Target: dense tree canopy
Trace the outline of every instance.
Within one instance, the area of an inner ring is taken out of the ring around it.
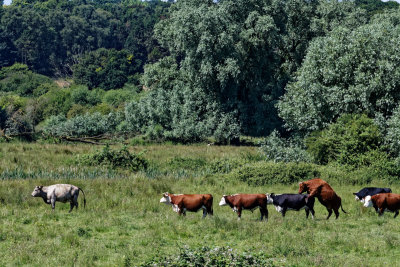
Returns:
[[[376,17],[370,24],[353,29],[339,27],[325,37],[315,39],[311,44],[304,62],[299,71],[294,81],[287,86],[285,94],[279,104],[280,114],[290,129],[305,131],[309,131],[321,129],[344,113],[365,113],[383,123],[392,113],[399,104],[400,96],[400,63],[398,42],[400,42],[400,12]]]

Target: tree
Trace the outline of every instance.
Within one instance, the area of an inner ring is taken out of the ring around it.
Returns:
[[[102,48],[95,51],[87,53],[86,55],[81,58],[79,63],[73,66],[74,79],[78,83],[86,85],[91,89],[98,87],[107,90],[111,89],[122,88],[126,82],[133,78],[134,74],[139,71],[140,63],[136,61],[133,55],[124,50],[118,51],[114,49],[107,50],[107,49]]]
[[[321,129],[338,118],[342,113],[364,113],[378,121],[383,121],[392,114],[400,99],[399,91],[400,87],[400,61],[397,44],[400,40],[400,12],[394,13],[378,17],[369,24],[353,29],[339,27],[325,37],[315,39],[311,44],[305,59],[294,80],[286,88],[286,93],[279,102],[278,106],[280,116],[285,120],[287,128],[306,132]]]

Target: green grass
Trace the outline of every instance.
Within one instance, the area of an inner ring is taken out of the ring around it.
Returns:
[[[137,152],[146,149],[146,155],[155,174],[144,172],[134,174],[124,170],[109,170],[104,168],[76,165],[74,159],[77,155],[95,151],[98,147],[83,145],[1,144],[0,153],[0,253],[0,266],[30,265],[81,266],[121,266],[138,265],[158,257],[178,255],[180,247],[187,246],[191,248],[228,246],[240,252],[262,253],[278,266],[342,266],[397,265],[400,254],[400,232],[399,219],[394,219],[390,212],[379,218],[372,209],[361,208],[361,203],[355,201],[352,194],[364,186],[341,185],[332,183],[333,187],[342,198],[344,208],[349,214],[341,214],[339,219],[324,220],[328,211],[316,201],[316,220],[305,219],[305,212],[289,211],[284,219],[273,207],[269,206],[270,219],[267,223],[258,221],[260,211],[244,211],[240,222],[230,208],[217,206],[222,194],[243,193],[296,193],[298,188],[297,184],[253,187],[238,181],[233,181],[231,176],[207,171],[207,166],[213,161],[224,158],[257,160],[256,148],[242,147],[224,147],[156,145],[131,148]],[[71,183],[83,188],[87,198],[87,208],[83,209],[82,194],[79,199],[80,209],[68,214],[69,205],[57,202],[55,212],[40,199],[29,196],[36,184]],[[189,214],[185,217],[179,217],[170,207],[158,202],[164,191],[179,193],[211,193],[214,197],[214,216],[201,220],[201,212]],[[9,178],[6,173],[16,169],[33,175],[19,178],[17,174]],[[182,162],[195,163],[200,167],[189,169]],[[391,184],[392,192],[400,192],[400,184]],[[384,182],[378,182],[372,185],[387,186]],[[191,160],[176,160],[177,157]]]

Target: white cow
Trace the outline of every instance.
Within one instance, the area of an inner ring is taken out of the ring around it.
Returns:
[[[74,206],[78,209],[78,201],[77,201],[79,194],[79,190],[83,192],[84,198],[84,207],[86,206],[86,202],[85,195],[82,189],[76,186],[68,184],[54,184],[56,185],[44,186],[36,186],[32,193],[32,197],[41,197],[46,204],[51,204],[54,212],[55,206],[55,202],[57,201],[65,203],[68,201],[70,202],[70,208],[69,212],[71,212]]]

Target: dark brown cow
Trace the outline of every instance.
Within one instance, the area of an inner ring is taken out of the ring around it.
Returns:
[[[394,218],[398,217],[400,206],[400,196],[399,194],[387,193],[382,193],[371,196],[369,196],[365,197],[364,202],[364,206],[367,207],[374,207],[375,209],[379,214],[379,216],[382,216],[385,210],[386,211],[395,212]]]
[[[203,209],[203,218],[205,218],[207,214],[213,215],[213,210],[212,206],[213,202],[213,196],[210,194],[171,194],[166,192],[160,200],[160,202],[168,205],[172,205],[173,210],[180,215],[186,215],[186,211],[196,212],[200,209]]]
[[[242,219],[241,218],[242,209],[254,211],[256,208],[260,208],[261,218],[262,221],[264,216],[267,221],[268,219],[267,198],[266,194],[236,194],[234,195],[228,195],[230,196],[224,195],[221,199],[219,205],[222,206],[229,205],[232,209],[238,216],[238,220]]]
[[[327,219],[329,219],[332,213],[332,209],[334,211],[337,219],[339,216],[339,207],[345,214],[346,212],[342,209],[341,199],[327,182],[319,178],[315,178],[304,182],[299,183],[299,194],[304,193],[302,192],[307,192],[309,195],[307,199],[313,197],[317,197],[320,202],[323,205],[327,208],[329,215],[328,213]]]

